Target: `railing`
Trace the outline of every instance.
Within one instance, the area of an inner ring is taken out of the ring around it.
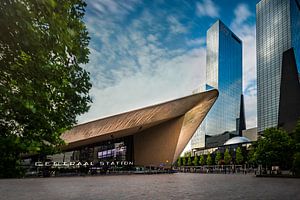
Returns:
[[[226,174],[237,173],[244,174],[251,173],[255,173],[256,169],[252,168],[246,168],[245,166],[241,165],[207,165],[203,166],[184,166],[173,168],[175,169],[179,172],[184,172],[184,173],[188,172],[189,173],[207,173]]]

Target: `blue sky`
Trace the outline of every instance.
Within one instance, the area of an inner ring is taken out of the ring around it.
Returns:
[[[90,62],[83,67],[91,73],[91,79],[93,86],[91,92],[93,103],[89,112],[79,117],[79,123],[85,122],[161,102],[188,95],[201,86],[205,81],[205,73],[206,51],[205,47],[206,31],[217,19],[221,19],[243,42],[243,84],[245,100],[247,127],[256,127],[256,66],[255,43],[255,5],[258,1],[252,0],[245,1],[231,0],[150,0],[146,1],[130,0],[87,0],[86,16],[84,20],[87,26],[91,39],[89,47],[91,52],[90,57]]]

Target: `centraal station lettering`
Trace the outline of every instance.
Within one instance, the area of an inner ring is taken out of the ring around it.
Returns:
[[[90,162],[82,162],[78,161],[80,162],[35,162],[35,166],[38,167],[73,167],[71,166],[78,167],[82,166],[85,167],[90,166],[94,166],[98,163]],[[113,161],[109,162],[105,161],[102,161],[98,162],[100,166],[133,166],[134,164],[134,162],[132,161]]]

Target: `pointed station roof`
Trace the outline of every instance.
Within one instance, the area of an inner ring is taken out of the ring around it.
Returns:
[[[178,99],[128,112],[93,121],[83,124],[78,125],[63,134],[62,137],[67,144],[64,150],[69,150],[95,143],[125,136],[134,135],[134,153],[135,163],[142,165],[155,165],[166,161],[171,164],[176,160],[193,135],[216,100],[218,96],[218,90],[212,90],[195,94]]]

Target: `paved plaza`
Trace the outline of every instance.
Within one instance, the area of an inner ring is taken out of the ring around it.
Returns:
[[[274,199],[300,199],[300,179],[286,178],[257,178],[251,175],[215,174],[202,174],[179,173],[175,174],[147,175],[133,175],[73,177],[44,178],[12,179],[4,179],[0,180],[0,199],[11,200],[48,200],[53,199],[58,200],[62,199],[67,200],[75,200],[124,199],[212,199],[241,199],[246,200],[261,199],[265,200]]]

